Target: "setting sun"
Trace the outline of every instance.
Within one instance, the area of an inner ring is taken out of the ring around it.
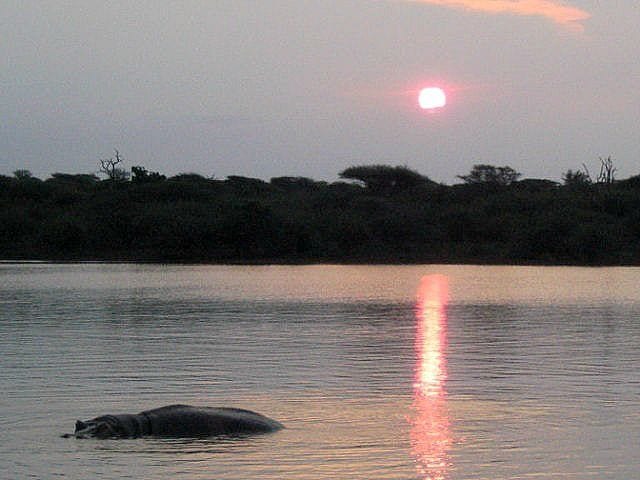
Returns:
[[[446,106],[446,96],[444,92],[441,88],[435,87],[429,87],[421,90],[419,94],[418,101],[421,108],[427,110],[439,108]]]

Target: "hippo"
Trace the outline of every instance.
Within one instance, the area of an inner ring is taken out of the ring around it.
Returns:
[[[284,427],[281,423],[253,411],[235,408],[211,407],[197,407],[186,405],[170,405],[134,414],[105,415],[86,421],[77,420],[74,434],[64,434],[63,437],[86,438],[90,437],[102,439],[111,438],[135,438],[148,436],[159,437],[187,438],[217,436],[224,436],[274,432]]]

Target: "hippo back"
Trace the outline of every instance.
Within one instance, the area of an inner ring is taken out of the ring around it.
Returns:
[[[271,432],[282,428],[281,423],[252,411],[233,408],[196,407],[185,405],[171,405],[151,410],[145,411],[140,414],[148,419],[150,427],[149,434],[154,436],[169,437],[196,437],[218,435],[234,435],[248,433]]]

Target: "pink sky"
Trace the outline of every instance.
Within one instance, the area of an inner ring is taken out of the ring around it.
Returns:
[[[590,17],[589,13],[578,8],[562,3],[549,0],[410,0],[417,2],[471,10],[490,13],[506,13],[527,16],[543,16],[559,24],[582,30],[582,22]]]

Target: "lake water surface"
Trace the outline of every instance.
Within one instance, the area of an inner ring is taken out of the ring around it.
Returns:
[[[169,266],[122,264],[0,264],[0,478],[308,479],[595,479],[628,480],[640,477],[640,268],[557,268],[448,266]],[[172,403],[250,408],[279,420],[288,427],[278,433],[241,439],[168,440],[164,439],[99,440],[60,439],[62,433],[73,431],[75,421],[109,413],[132,413]]]

